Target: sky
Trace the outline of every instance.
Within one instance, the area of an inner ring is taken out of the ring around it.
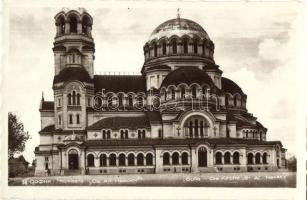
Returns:
[[[296,148],[296,89],[296,73],[298,21],[297,8],[281,4],[277,6],[258,6],[247,4],[239,7],[231,6],[224,6],[213,4],[198,4],[198,6],[156,6],[125,5],[105,7],[89,6],[84,8],[92,15],[94,20],[92,33],[96,47],[94,67],[96,74],[107,72],[120,72],[139,73],[144,62],[143,51],[143,46],[147,41],[151,33],[157,26],[165,21],[176,17],[178,7],[182,18],[190,19],[200,24],[207,32],[215,45],[215,61],[223,72],[224,77],[230,78],[240,85],[247,97],[247,109],[268,129],[267,140],[280,140],[291,155],[295,154]],[[4,42],[9,46],[5,58],[3,83],[4,95],[3,104],[7,110],[17,114],[32,138],[27,142],[24,156],[30,163],[34,158],[34,149],[39,143],[40,117],[39,106],[43,90],[45,100],[53,100],[52,82],[54,74],[54,68],[52,47],[56,29],[54,17],[63,8],[51,6],[10,7],[8,17],[5,21],[8,27],[7,36]]]

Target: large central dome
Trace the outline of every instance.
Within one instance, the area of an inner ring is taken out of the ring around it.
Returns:
[[[197,23],[191,20],[178,17],[177,18],[169,20],[163,23],[156,28],[152,33],[149,38],[149,41],[156,40],[158,40],[164,37],[169,38],[174,35],[180,37],[184,35],[187,35],[193,38],[197,36],[202,39],[206,39],[210,40],[210,39],[206,31]]]

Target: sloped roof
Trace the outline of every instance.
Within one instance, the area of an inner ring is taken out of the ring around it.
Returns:
[[[148,116],[148,120],[151,122],[162,122],[162,120],[160,112],[156,111],[148,111],[147,113],[146,111],[147,118]]]
[[[257,129],[261,128],[259,129],[266,129],[260,122],[256,121],[256,124],[255,124],[251,122],[247,119],[245,117],[241,116],[240,117],[232,114],[231,113],[227,113],[226,118],[227,116],[227,121],[235,121],[236,123],[237,128],[248,127]]]
[[[145,83],[145,79],[143,76],[139,75],[95,75],[94,78],[95,92],[101,92],[102,89],[105,89],[106,92],[126,92],[124,93],[131,92],[136,92],[134,93],[141,92],[146,92]]]
[[[222,86],[222,90],[226,92],[228,92],[232,94],[238,93],[242,95],[246,96],[240,87],[233,81],[227,78],[223,77],[222,76],[221,82]]]
[[[54,77],[53,84],[57,84],[56,83],[69,81],[78,80],[78,81],[92,83],[93,81],[86,70],[82,67],[67,67],[69,68],[64,68],[59,74]]]
[[[178,85],[181,83],[185,83],[189,85],[189,84],[196,83],[203,84],[201,83],[206,83],[210,85],[210,86],[214,86],[214,85],[211,79],[207,73],[205,71],[201,70],[197,67],[189,66],[184,66],[186,67],[181,67],[178,69],[173,71],[166,76],[161,85],[161,87],[165,86],[166,87],[170,85]]]
[[[143,117],[114,117],[104,118],[100,120],[88,127],[88,130],[100,130],[104,128],[116,129],[125,128],[129,128],[133,129],[140,128],[145,128],[150,127],[149,121],[147,117],[145,116],[141,116]]]
[[[42,132],[49,132],[47,133],[52,132],[55,130],[55,125],[53,125],[55,124],[44,127],[40,132],[39,130],[40,134]]]
[[[52,101],[42,101],[40,111],[45,111],[54,110],[54,102]]]
[[[84,146],[89,146],[87,147],[94,146],[151,146],[158,145],[156,146],[163,145],[197,145],[198,143],[207,142],[214,145],[222,145],[226,144],[241,145],[271,145],[278,144],[282,145],[280,141],[263,141],[248,139],[243,139],[221,138],[211,138],[201,139],[197,138],[193,139],[192,138],[182,139],[155,139],[147,138],[149,139],[136,140],[138,139],[122,140],[88,140],[83,143]]]

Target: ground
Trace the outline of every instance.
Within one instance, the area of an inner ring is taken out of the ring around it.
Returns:
[[[180,186],[203,187],[289,187],[293,188],[296,187],[296,173],[290,172],[257,172],[253,173],[249,172],[250,173],[220,173],[216,174],[212,173],[194,174],[141,174],[119,175],[94,175],[72,176],[61,176],[39,177],[17,178],[9,178],[9,186],[27,185],[30,186],[41,186],[45,185],[56,186],[71,186],[75,185],[80,186]]]

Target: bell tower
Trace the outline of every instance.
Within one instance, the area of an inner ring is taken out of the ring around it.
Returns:
[[[84,68],[92,79],[94,75],[93,68],[95,47],[91,32],[92,28],[93,20],[91,16],[83,8],[79,8],[75,10],[64,9],[55,16],[56,34],[54,41],[54,48],[53,46],[55,69],[55,75],[58,75],[63,69],[71,67],[75,67]]]
[[[72,10],[64,9],[58,13],[55,17],[56,33],[53,45],[55,73],[53,82],[55,119],[55,128],[65,130],[76,131],[84,130],[87,125],[87,119],[86,115],[87,109],[92,106],[92,100],[94,96],[94,86],[93,82],[94,74],[94,57],[95,47],[93,38],[91,33],[92,29],[93,20],[90,14],[82,8]]]

